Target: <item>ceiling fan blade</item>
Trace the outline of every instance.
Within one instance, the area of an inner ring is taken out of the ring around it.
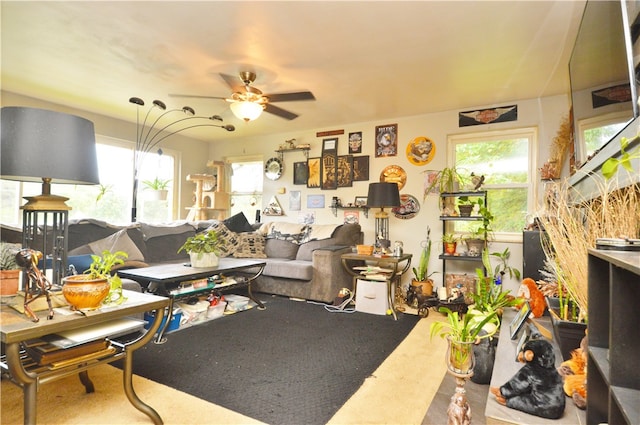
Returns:
[[[220,73],[221,78],[225,81],[225,82],[233,91],[234,92],[243,92],[245,91],[245,87],[242,83],[238,77],[239,76],[231,76],[227,74]]]
[[[265,106],[265,111],[272,114],[288,120],[292,120],[298,117],[298,115],[292,112],[283,109],[273,105],[269,103],[268,102]]]
[[[268,97],[270,102],[298,101],[315,100],[314,96],[311,92],[307,91],[303,91],[301,92],[283,93],[269,94],[264,96]]]
[[[221,99],[225,100],[227,98],[225,97],[209,96],[199,95],[179,94],[170,94],[167,96],[172,97],[179,97],[192,98],[211,99]]]

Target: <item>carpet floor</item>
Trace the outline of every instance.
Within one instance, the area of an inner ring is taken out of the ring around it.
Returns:
[[[160,345],[148,344],[134,355],[134,374],[141,376],[270,424],[325,424],[405,338],[420,319],[415,315],[400,315],[396,322],[389,317],[358,313],[330,313],[321,305],[289,300],[282,297],[269,297],[262,299],[267,308],[263,311],[254,309],[185,329],[170,335],[166,343]]]
[[[437,338],[431,341],[428,337],[430,322],[443,318],[432,313],[428,318],[421,319],[409,334],[374,373],[370,375],[354,395],[326,422],[331,425],[347,424],[421,424],[430,405],[445,375],[446,367],[443,360],[446,347],[444,340]],[[38,392],[38,424],[149,424],[149,418],[135,409],[128,401],[122,390],[122,375],[119,369],[106,365],[90,370],[90,375],[96,385],[96,393],[85,394],[76,376],[70,376],[50,384],[43,385]],[[133,385],[139,397],[158,411],[166,424],[226,424],[233,425],[262,423],[249,417],[166,386],[138,376],[134,376]],[[20,389],[5,379],[1,382],[1,424],[22,424],[22,393]],[[242,316],[235,315],[221,320],[234,320]],[[185,331],[170,334],[171,339]],[[434,423],[446,423],[446,410],[444,422],[440,420]]]

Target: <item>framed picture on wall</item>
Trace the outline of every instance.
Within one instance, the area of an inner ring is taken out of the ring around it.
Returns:
[[[307,170],[308,174],[307,187],[310,188],[320,188],[321,168],[321,158],[317,157],[318,158],[309,158],[307,162]]]
[[[351,187],[353,180],[353,156],[351,155],[338,156],[337,186],[338,187]]]
[[[353,164],[352,168],[353,172],[353,176],[352,181],[369,181],[369,155],[365,156],[353,156]]]
[[[309,176],[308,169],[308,162],[294,162],[294,170],[293,185],[307,185]]]
[[[354,202],[354,206],[359,207],[363,207],[367,205],[368,196],[356,196]]]
[[[337,148],[338,138],[329,138],[327,139],[323,139],[322,150],[323,152],[328,151],[336,151],[337,153]]]
[[[361,153],[362,151],[362,132],[351,132],[353,133],[349,133],[349,138],[348,142],[349,148],[349,154]]]
[[[337,182],[338,160],[337,154],[333,151],[323,151],[321,161],[321,190],[333,190],[337,189]]]

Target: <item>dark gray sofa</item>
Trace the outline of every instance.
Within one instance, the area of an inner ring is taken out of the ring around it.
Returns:
[[[363,234],[359,224],[336,225],[329,236],[330,226],[323,226],[325,231],[322,239],[316,239],[307,233],[308,241],[292,240],[290,235],[270,234],[251,227],[245,222],[240,224],[229,221],[210,220],[195,222],[178,222],[165,225],[138,223],[125,226],[118,226],[96,220],[76,220],[69,223],[68,244],[70,262],[74,257],[100,252],[105,249],[126,251],[130,257],[123,267],[139,267],[168,262],[188,261],[188,254],[176,252],[187,238],[209,228],[220,229],[221,224],[233,235],[227,255],[245,258],[264,259],[267,264],[263,273],[252,285],[254,291],[332,303],[341,288],[352,286],[351,278],[343,269],[340,258],[343,253],[350,252],[351,247],[362,242]],[[236,245],[246,238],[262,241],[262,250],[249,252]]]

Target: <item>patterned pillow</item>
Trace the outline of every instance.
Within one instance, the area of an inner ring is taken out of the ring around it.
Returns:
[[[234,253],[233,256],[237,258],[266,258],[265,249],[265,240],[264,236],[254,232],[238,233],[239,243],[237,249]]]
[[[236,251],[239,246],[239,235],[236,233],[228,229],[228,227],[222,222],[214,222],[204,231],[214,230],[217,234],[219,241],[223,242],[222,246],[219,249],[219,257],[225,257],[232,256]]]

